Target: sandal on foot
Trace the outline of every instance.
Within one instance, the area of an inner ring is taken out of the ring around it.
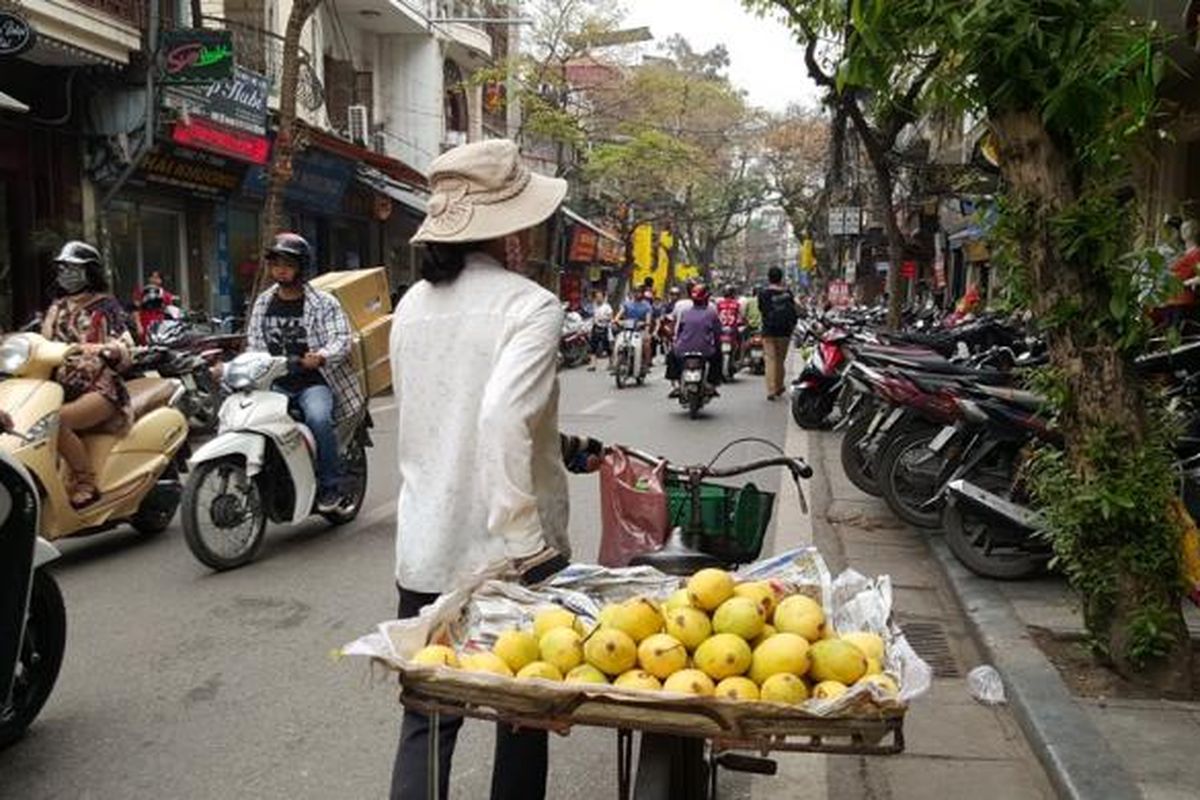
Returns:
[[[79,510],[91,505],[98,501],[102,495],[96,486],[78,485],[70,495],[70,504],[73,509]]]

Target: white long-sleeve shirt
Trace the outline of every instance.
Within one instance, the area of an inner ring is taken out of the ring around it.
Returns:
[[[462,274],[450,284],[418,283],[406,293],[395,313],[389,342],[398,420],[399,494],[397,512],[397,583],[408,590],[443,593],[481,566],[503,559],[530,556],[547,543],[569,556],[567,483],[558,434],[557,356],[563,316],[558,298],[535,283],[506,269],[486,255],[472,253]]]

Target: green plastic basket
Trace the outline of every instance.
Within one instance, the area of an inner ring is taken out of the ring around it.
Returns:
[[[695,548],[731,564],[744,564],[756,560],[760,554],[773,509],[775,493],[761,491],[752,483],[737,487],[705,482],[699,485],[702,524],[703,530],[696,532],[689,531],[691,520],[691,487],[685,482],[668,479],[666,486],[669,520],[669,528],[680,527]]]

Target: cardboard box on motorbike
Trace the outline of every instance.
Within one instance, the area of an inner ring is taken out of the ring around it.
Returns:
[[[369,397],[385,393],[391,386],[390,362],[388,355],[392,312],[389,287],[386,270],[382,267],[376,268],[327,272],[314,278],[311,283],[314,287],[328,292],[338,299],[349,319],[355,340],[352,352],[352,363],[362,377],[364,390]]]

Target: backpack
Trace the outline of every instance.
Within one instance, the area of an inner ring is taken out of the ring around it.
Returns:
[[[760,294],[760,311],[763,317],[764,331],[767,335],[790,336],[796,324],[798,318],[793,294],[788,289],[779,289],[767,288]]]

